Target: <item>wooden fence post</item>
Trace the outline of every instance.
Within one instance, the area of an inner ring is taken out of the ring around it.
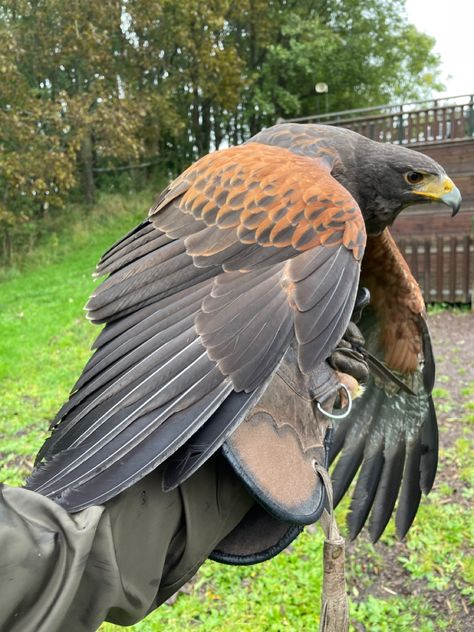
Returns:
[[[457,246],[457,237],[452,235],[449,241],[450,246],[449,259],[449,295],[451,304],[456,302],[456,268],[457,252],[456,254]]]
[[[444,254],[443,252],[444,246],[444,239],[442,236],[438,236],[437,239],[436,267],[436,300],[439,302],[444,302],[444,292],[443,294],[444,280],[443,258]]]
[[[424,294],[424,298],[426,303],[431,302],[431,241],[427,238],[424,243],[424,268],[423,272],[424,278],[424,288],[423,286]]]
[[[468,304],[469,300],[470,282],[469,276],[470,274],[470,242],[471,240],[469,235],[465,235],[462,242],[463,246],[462,273],[462,282],[463,302]],[[470,306],[472,307],[472,301]]]

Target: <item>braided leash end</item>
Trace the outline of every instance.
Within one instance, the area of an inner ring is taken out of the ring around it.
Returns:
[[[315,470],[320,476],[326,491],[330,511],[324,510],[320,520],[320,523],[326,538],[324,543],[323,566],[323,582],[320,624],[320,632],[347,632],[349,628],[349,607],[346,588],[345,573],[345,540],[340,534],[333,513],[333,497],[331,480],[326,469],[319,464],[315,464]]]

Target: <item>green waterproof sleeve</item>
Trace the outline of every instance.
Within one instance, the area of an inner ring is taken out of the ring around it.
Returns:
[[[215,547],[241,520],[254,503],[224,460],[220,456],[210,460],[190,479],[171,492],[162,492],[161,473],[157,470],[104,506],[95,506],[71,515],[54,502],[34,492],[19,488],[0,487],[0,630],[7,632],[88,632],[96,630],[105,619],[125,626],[135,623],[161,604],[190,579]]]

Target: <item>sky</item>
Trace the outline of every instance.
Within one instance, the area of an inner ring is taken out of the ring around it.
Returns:
[[[447,89],[432,96],[453,96],[467,94],[474,94],[474,57],[473,53],[474,27],[474,0],[406,0],[406,5],[409,21],[415,25],[417,29],[435,37],[436,41],[435,51],[439,53],[442,61],[441,81]]]

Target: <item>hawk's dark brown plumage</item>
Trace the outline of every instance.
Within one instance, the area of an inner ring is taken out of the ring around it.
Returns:
[[[331,355],[346,330],[352,312],[361,273],[374,298],[369,337],[389,367],[415,384],[416,397],[405,394],[430,409],[430,352],[420,293],[386,228],[406,205],[436,196],[457,207],[456,190],[440,166],[429,158],[403,148],[377,144],[349,131],[322,126],[280,125],[260,133],[245,145],[215,152],[196,162],[165,189],[150,212],[149,218],[103,255],[96,273],[108,276],[88,302],[88,318],[106,325],[95,343],[95,352],[53,424],[53,432],[38,456],[39,466],[30,479],[29,487],[51,497],[71,511],[108,500],[178,452],[184,455],[194,436],[209,437],[190,468],[182,464],[183,476],[173,478],[177,484],[219,447],[262,394],[291,344],[295,347],[299,372],[309,373]],[[384,431],[373,402],[393,397],[372,384],[359,404],[358,417],[339,427],[334,454],[342,449],[341,466],[336,467],[336,488],[343,493],[362,462],[361,477],[370,487],[356,511],[357,532],[373,505],[383,518],[376,518],[375,538],[392,511],[402,479],[421,479],[415,463],[409,463],[411,443],[420,447],[428,424],[421,420],[399,424],[396,439]],[[368,453],[377,455],[377,470],[364,471]],[[351,445],[346,438],[360,420],[358,440]],[[406,174],[420,172],[424,181],[411,186]],[[406,510],[401,533],[415,514]],[[390,451],[398,448],[395,467]],[[219,432],[202,432],[203,428],[219,428]],[[399,484],[388,484],[392,472]],[[424,367],[426,380],[417,381]],[[377,330],[375,344],[370,331]]]

